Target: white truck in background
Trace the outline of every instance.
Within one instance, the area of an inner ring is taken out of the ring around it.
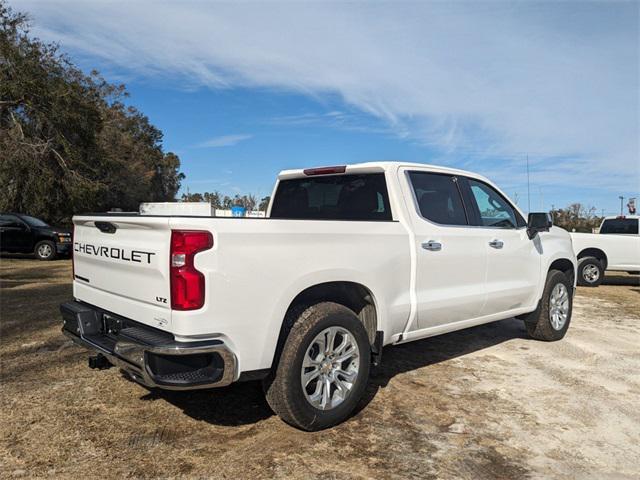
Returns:
[[[578,260],[578,267],[577,284],[584,286],[596,287],[603,281],[605,271],[624,271],[634,274],[640,273],[640,249],[639,216],[611,216],[604,218],[597,234],[581,233],[571,233],[575,253]]]
[[[531,213],[527,222],[518,208],[491,181],[470,172],[420,164],[378,162],[365,164],[284,171],[278,176],[266,219],[174,215],[88,214],[75,216],[73,301],[61,305],[64,333],[97,354],[89,359],[93,368],[119,367],[144,386],[180,390],[224,386],[239,380],[263,380],[268,404],[288,423],[304,430],[317,430],[337,424],[352,414],[367,385],[370,367],[381,360],[382,346],[407,342],[516,316],[522,318],[531,337],[551,342],[563,338],[571,321],[576,262],[568,232],[552,225],[547,213]]]

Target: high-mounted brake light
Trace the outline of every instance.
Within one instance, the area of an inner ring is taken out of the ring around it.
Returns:
[[[304,170],[303,173],[308,176],[333,174],[345,173],[346,169],[346,166],[330,166],[326,167],[322,167],[307,169]]]
[[[170,259],[170,273],[171,305],[173,310],[192,310],[201,308],[204,304],[205,296],[205,282],[204,275],[194,267],[194,258],[197,253],[211,248],[213,244],[213,237],[209,231],[193,231],[173,230],[171,236]]]

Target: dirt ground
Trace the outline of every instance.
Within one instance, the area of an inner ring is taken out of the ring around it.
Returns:
[[[575,301],[573,322],[563,342],[547,343],[528,340],[521,321],[512,319],[384,350],[383,366],[374,373],[363,409],[347,422],[326,432],[304,433],[285,425],[269,410],[258,383],[243,383],[216,390],[186,393],[151,392],[125,379],[116,368],[99,372],[86,367],[87,353],[61,335],[58,304],[71,298],[71,268],[68,259],[46,263],[29,259],[1,258],[0,263],[1,363],[0,424],[0,477],[116,478],[121,477],[274,478],[401,478],[432,479],[557,478],[614,479],[640,478],[640,279],[625,275],[610,276],[599,289],[579,289]]]

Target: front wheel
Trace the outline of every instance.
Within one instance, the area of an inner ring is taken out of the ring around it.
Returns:
[[[341,305],[329,302],[325,302],[309,307],[300,314],[291,328],[273,376],[265,381],[265,391],[267,400],[272,409],[287,423],[306,431],[316,431],[336,425],[346,419],[354,410],[364,393],[369,377],[371,350],[367,334],[360,320],[353,311]]]
[[[54,243],[49,241],[40,241],[36,246],[34,252],[37,259],[42,260],[51,260],[55,259],[56,255],[56,248]]]
[[[527,331],[532,338],[545,341],[556,341],[562,339],[565,335],[567,331],[571,320],[572,312],[572,292],[573,286],[567,276],[561,271],[555,270],[551,270],[548,275],[545,285],[542,298],[536,310],[524,318]]]

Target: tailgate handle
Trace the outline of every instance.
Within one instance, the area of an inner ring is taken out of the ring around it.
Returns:
[[[102,232],[104,233],[108,233],[112,234],[116,232],[117,228],[114,224],[110,222],[100,221],[93,222],[97,228]]]

